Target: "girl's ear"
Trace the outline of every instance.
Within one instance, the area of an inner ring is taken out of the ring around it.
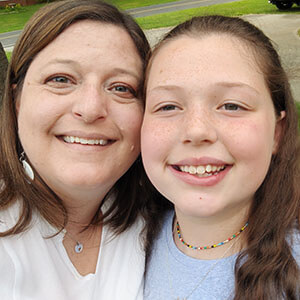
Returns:
[[[281,111],[279,116],[276,121],[276,124],[274,136],[274,141],[272,154],[276,154],[278,149],[279,144],[281,139],[282,134],[285,124],[285,119],[286,113],[285,111]]]

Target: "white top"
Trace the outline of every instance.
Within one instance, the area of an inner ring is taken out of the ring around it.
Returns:
[[[7,300],[97,300],[141,300],[143,291],[144,255],[139,234],[143,225],[141,220],[124,233],[113,238],[108,227],[103,227],[101,245],[95,274],[89,274],[83,277],[79,274],[70,260],[62,243],[64,235],[63,233],[49,239],[43,238],[57,231],[47,223],[35,216],[31,226],[29,230],[19,235],[0,238],[0,300]],[[15,205],[4,212],[0,212],[0,231],[2,232],[14,225],[18,215],[18,205]]]

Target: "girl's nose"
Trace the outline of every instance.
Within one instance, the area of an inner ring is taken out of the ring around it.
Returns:
[[[207,143],[215,143],[217,140],[217,123],[213,117],[213,113],[200,107],[195,107],[185,114],[185,118],[183,124],[182,123],[183,129],[183,143],[187,144],[196,145]]]

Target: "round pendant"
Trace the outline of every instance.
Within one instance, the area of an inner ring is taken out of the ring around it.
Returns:
[[[77,242],[75,246],[75,252],[77,253],[81,253],[83,249],[83,244],[82,244],[79,242]]]

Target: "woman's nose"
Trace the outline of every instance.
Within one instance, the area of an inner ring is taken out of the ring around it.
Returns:
[[[93,85],[89,85],[83,88],[77,97],[79,98],[74,101],[73,109],[72,110],[73,114],[76,118],[80,118],[82,120],[86,123],[92,123],[97,120],[106,118],[108,114],[108,96],[106,92],[100,87]]]
[[[199,107],[195,108],[195,107],[185,114],[184,123],[181,125],[183,129],[183,143],[187,144],[196,145],[207,143],[213,143],[217,141],[217,123],[213,116],[213,112]]]

